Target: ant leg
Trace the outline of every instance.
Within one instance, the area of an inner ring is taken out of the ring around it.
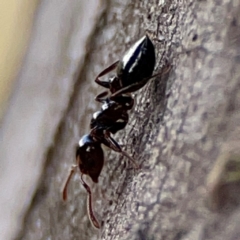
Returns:
[[[139,82],[132,84],[121,89],[112,94],[110,97],[111,100],[114,100],[114,98],[120,95],[127,93],[135,92],[136,91],[143,87],[150,79],[156,76],[157,75],[154,75],[149,78],[146,78]]]
[[[89,134],[96,138],[103,144],[113,150],[120,153],[126,157],[132,162],[136,169],[139,169],[139,166],[132,157],[127,154],[127,152],[123,151],[119,144],[110,136],[110,132],[108,131],[103,131],[100,136],[100,138],[98,134],[97,133],[97,128],[93,128]]]
[[[92,195],[90,187],[89,187],[83,179],[83,174],[80,175],[80,176],[82,183],[84,187],[88,193],[87,208],[88,213],[89,217],[90,220],[93,226],[98,229],[100,228],[100,225],[93,212],[92,205]]]
[[[96,78],[95,77],[95,82],[101,86],[106,88],[110,88],[110,86],[109,81],[104,81],[100,80],[100,76],[101,77],[105,75],[110,72],[116,68],[119,62],[119,60],[118,60],[98,74]]]
[[[135,169],[139,169],[139,166],[133,158],[129,155],[128,154],[127,152],[123,151],[119,144],[110,136],[110,133],[105,133],[104,136],[105,134],[105,139],[107,142],[109,144],[105,146],[107,146],[113,150],[120,153],[124,156],[128,158],[132,163],[135,167]]]
[[[70,169],[69,174],[65,182],[62,193],[62,197],[65,202],[67,199],[67,188],[72,177],[75,172],[77,167],[79,166],[77,165],[72,165]]]
[[[162,76],[166,74],[170,71],[171,67],[169,64],[164,71],[153,75],[149,77],[144,79],[141,81],[130,85],[126,87],[121,89],[114,93],[110,96],[110,99],[114,100],[114,98],[120,95],[127,93],[134,92],[138,90],[144,86],[149,80],[159,75],[163,75]]]
[[[130,96],[125,96],[119,95],[112,97],[114,95],[111,95],[107,98],[106,96],[110,93],[107,91],[105,91],[101,93],[95,97],[95,100],[101,103],[105,103],[107,99],[110,99],[125,106],[126,110],[128,110],[132,109],[132,108],[134,104],[134,99],[129,95]]]
[[[106,91],[101,93],[95,97],[95,100],[101,103],[104,103],[106,100],[105,96],[106,97],[108,95],[108,91]]]
[[[125,107],[126,111],[127,110],[133,109],[132,108],[134,104],[134,99],[130,96],[132,95],[119,95],[112,97],[112,94],[109,98],[114,101],[121,104]]]

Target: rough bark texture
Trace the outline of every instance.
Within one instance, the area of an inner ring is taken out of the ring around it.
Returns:
[[[239,146],[240,118],[239,108],[240,102],[240,71],[239,67],[240,41],[240,8],[239,1],[230,0],[200,1],[143,1],[119,1],[109,2],[91,40],[85,66],[81,73],[70,103],[68,112],[63,120],[55,139],[54,147],[48,153],[46,168],[41,184],[27,216],[25,228],[22,233],[22,239],[163,239],[236,239],[240,235],[238,224],[240,218],[238,188],[240,152]],[[104,167],[98,185],[91,184],[94,192],[94,207],[96,214],[102,221],[102,229],[96,232],[91,226],[86,213],[86,193],[79,183],[78,175],[71,184],[68,203],[64,204],[61,200],[59,192],[61,185],[74,158],[73,148],[79,137],[88,132],[88,126],[92,113],[101,106],[95,106],[94,96],[103,90],[92,81],[99,71],[120,57],[130,45],[147,32],[155,44],[157,57],[156,73],[160,71],[169,62],[172,66],[171,72],[156,78],[135,95],[136,103],[127,128],[114,137],[124,145],[124,149],[141,164],[141,169],[136,171],[118,154],[106,150]],[[80,119],[81,112],[84,116]]]

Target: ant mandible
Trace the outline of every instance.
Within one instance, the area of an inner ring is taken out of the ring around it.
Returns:
[[[101,227],[93,212],[91,198],[92,194],[90,188],[83,179],[83,175],[86,174],[91,178],[93,182],[97,183],[104,163],[104,154],[101,145],[101,143],[113,150],[120,153],[125,156],[138,168],[138,165],[131,156],[129,156],[111,136],[126,126],[129,118],[128,111],[131,110],[134,104],[134,100],[131,95],[131,93],[136,91],[143,87],[151,78],[153,78],[159,74],[152,75],[155,64],[155,52],[153,44],[147,35],[145,35],[132,46],[119,62],[119,60],[117,61],[105,69],[96,77],[95,82],[101,86],[108,89],[110,91],[105,91],[96,96],[95,100],[103,104],[101,110],[94,113],[90,125],[90,133],[81,137],[76,153],[76,165],[73,165],[68,176],[63,189],[63,199],[67,200],[67,188],[71,178],[79,166],[81,182],[88,193],[88,210],[89,218],[94,227],[99,228]],[[106,81],[100,80],[101,77],[114,70],[115,68],[117,73]]]

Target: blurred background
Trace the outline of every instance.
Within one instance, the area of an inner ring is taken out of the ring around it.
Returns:
[[[70,99],[77,81],[77,75],[82,67],[86,54],[89,37],[92,33],[97,20],[103,9],[104,4],[94,0],[83,1],[75,0],[71,1],[57,0],[50,1],[24,0],[11,0],[0,2],[0,123],[0,185],[1,189],[0,196],[0,239],[14,239],[23,228],[25,216],[40,180],[46,159],[46,154],[54,143],[54,139],[61,120],[65,116]],[[73,159],[64,160],[71,165]]]
[[[26,50],[28,45],[34,19],[34,15],[38,2],[38,1],[10,1],[6,2],[1,2],[1,19],[0,23],[1,33],[1,37],[0,41],[1,47],[1,65],[0,63],[1,69],[0,95],[1,101],[0,100],[1,105],[1,119],[3,114],[11,92],[13,87],[14,82],[22,64]]]

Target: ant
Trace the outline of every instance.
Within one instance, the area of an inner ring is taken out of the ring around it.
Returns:
[[[88,212],[90,220],[94,227],[99,228],[101,227],[93,212],[92,205],[92,194],[90,188],[83,179],[84,174],[88,175],[92,180],[93,182],[97,183],[104,163],[104,153],[101,144],[103,144],[116,152],[118,152],[127,157],[135,165],[135,169],[139,167],[132,157],[128,155],[112,137],[111,135],[125,128],[129,120],[128,111],[132,109],[134,104],[134,100],[131,95],[131,93],[136,91],[143,87],[148,81],[159,74],[152,75],[155,65],[155,54],[154,45],[147,35],[145,35],[133,45],[123,57],[122,60],[118,60],[98,74],[95,80],[97,84],[109,90],[110,91],[105,91],[96,96],[95,100],[102,103],[101,110],[94,113],[90,123],[90,133],[82,137],[79,142],[76,152],[76,164],[71,167],[70,172],[65,183],[63,190],[63,200],[67,200],[67,188],[71,178],[79,166],[80,178],[84,188],[85,188],[88,193]],[[116,74],[105,81],[100,79],[101,77],[116,69]]]

